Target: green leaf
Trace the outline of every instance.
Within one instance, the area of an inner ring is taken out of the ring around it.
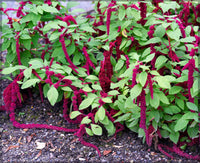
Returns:
[[[86,127],[85,126],[86,132],[89,136],[93,136],[94,135],[91,129],[90,129]]]
[[[18,22],[14,22],[13,25],[13,26],[16,31],[20,31],[21,29],[21,27],[19,23]]]
[[[178,106],[179,107],[183,110],[184,110],[184,106],[185,106],[184,100],[176,98],[175,101]]]
[[[72,111],[70,114],[70,118],[73,119],[82,114],[81,112],[77,111]]]
[[[20,39],[25,39],[23,40],[31,39],[31,37],[27,34],[22,34],[20,37]]]
[[[139,81],[142,86],[143,88],[145,84],[147,79],[147,74],[144,70],[143,72],[139,74]]]
[[[153,53],[149,55],[142,61],[145,62],[147,62],[145,63],[149,62],[154,58],[155,54],[156,53]]]
[[[117,123],[115,122],[120,122],[125,121],[129,119],[131,115],[131,113],[127,113],[123,115],[118,117],[114,122]]]
[[[91,27],[87,24],[84,24],[80,26],[80,29],[84,31],[92,33],[96,33],[96,31]]]
[[[28,78],[30,78],[32,73],[32,68],[27,68],[29,69],[24,70],[24,72],[23,72],[25,77]]]
[[[22,85],[21,89],[25,89],[34,85],[39,82],[40,82],[40,79],[30,79],[28,80],[22,84]]]
[[[171,89],[171,87],[170,82],[167,80],[168,79],[163,76],[157,76],[155,79],[158,83],[159,86],[164,89]]]
[[[25,40],[22,42],[24,46],[27,50],[30,50],[31,48],[31,44],[32,40],[30,39],[26,39],[28,40]]]
[[[113,123],[109,120],[109,121],[108,125],[104,125],[104,126],[106,129],[108,133],[108,136],[113,136],[111,135],[115,134],[116,129]]]
[[[48,4],[43,4],[41,7],[42,10],[46,12],[53,13],[59,13],[59,11],[54,7],[46,5]]]
[[[92,87],[93,89],[98,90],[102,90],[101,86],[97,84],[93,84]]]
[[[155,66],[157,69],[158,70],[163,67],[166,61],[169,60],[164,56],[162,55],[160,56],[156,59]]]
[[[169,105],[171,106],[168,106],[164,108],[164,112],[169,114],[172,115],[180,112],[181,111],[178,107],[174,105]]]
[[[162,102],[166,104],[170,104],[169,101],[169,100],[166,95],[162,92],[161,91],[157,94],[159,94],[160,100]]]
[[[79,107],[79,110],[82,110],[89,107],[93,102],[95,98],[96,97],[89,97],[91,98],[87,98],[82,101]]]
[[[164,13],[168,11],[170,9],[175,10],[177,7],[179,10],[180,7],[178,3],[173,1],[166,1],[168,2],[159,3],[159,8],[160,6],[163,12]]]
[[[166,32],[164,27],[161,25],[160,25],[157,27],[156,28],[154,33],[156,37],[158,37],[162,38],[165,34],[165,32]]]
[[[198,113],[194,113],[194,112],[189,111],[181,117],[183,118],[181,119],[194,119],[197,123],[199,121],[198,118]]]
[[[114,95],[112,96],[120,94],[117,90],[111,90],[113,91],[109,91],[108,94],[109,95]]]
[[[97,115],[98,113],[99,120],[103,120],[105,117],[105,109],[101,106],[99,109]]]
[[[93,124],[91,124],[91,128],[93,133],[96,135],[101,136],[102,134],[102,129],[99,125]]]
[[[122,7],[118,10],[118,17],[121,22],[124,18],[126,13],[126,9],[125,11],[124,6],[120,6]]]
[[[179,131],[183,129],[188,125],[189,122],[190,121],[182,118],[178,120],[174,128],[175,132]]]
[[[150,105],[155,108],[159,108],[158,107],[160,104],[160,99],[159,94],[158,94],[155,92],[154,91],[153,98],[154,99],[150,98]]]
[[[194,111],[198,111],[198,108],[194,103],[188,102],[186,104],[189,109]]]
[[[52,85],[47,93],[47,97],[51,105],[54,106],[58,98],[58,92],[56,88]]]
[[[87,116],[83,118],[81,122],[81,124],[88,124],[92,122],[92,120],[87,117],[89,116]]]
[[[162,40],[158,37],[153,37],[155,38],[152,38],[145,43],[145,45],[151,44],[154,43],[160,43],[161,41]]]
[[[108,97],[104,98],[102,98],[102,101],[106,103],[112,103],[112,100]]]
[[[134,99],[141,94],[142,90],[142,86],[140,84],[136,84],[130,91],[130,93],[132,100]]]
[[[124,61],[120,59],[115,66],[115,70],[113,71],[118,71],[119,70],[123,67],[124,63]]]
[[[180,39],[180,42],[185,42],[190,43],[196,40],[195,37],[188,37]]]
[[[180,92],[182,88],[183,87],[178,86],[174,86],[170,88],[172,89],[169,90],[169,94],[176,94]]]
[[[171,133],[170,133],[169,137],[171,141],[175,143],[176,145],[179,139],[180,133],[178,132],[173,132]]]
[[[198,126],[197,124],[195,127],[189,127],[187,130],[187,132],[190,138],[193,138],[198,137],[198,129],[199,131]]]
[[[9,74],[19,69],[26,69],[27,67],[19,65],[19,66],[12,67],[4,68],[1,73],[4,74]]]
[[[94,75],[90,75],[85,78],[88,79],[98,81],[100,79],[96,76]]]

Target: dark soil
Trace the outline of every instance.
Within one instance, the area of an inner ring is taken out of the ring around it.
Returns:
[[[41,129],[21,129],[15,128],[9,120],[9,116],[4,112],[0,112],[0,149],[1,147],[0,156],[1,162],[187,162],[196,163],[199,161],[189,160],[173,154],[174,158],[173,160],[169,158],[153,148],[143,144],[141,139],[136,136],[138,135],[130,131],[126,130],[118,134],[117,137],[107,141],[109,139],[104,136],[100,137],[85,137],[85,140],[96,145],[101,150],[102,157],[99,157],[95,149],[84,146],[78,141],[77,137],[70,133],[61,132],[53,130]],[[33,96],[26,101],[21,108],[16,109],[16,119],[21,123],[42,123],[55,125],[69,128],[78,127],[69,124],[62,118],[62,105],[58,104],[52,108],[47,99],[42,103],[38,95],[33,94]],[[200,153],[198,145],[186,150],[191,154],[196,155]],[[6,80],[1,80],[1,91],[7,86],[10,81]],[[1,94],[0,105],[2,104],[2,92]],[[36,149],[40,147],[42,149]]]

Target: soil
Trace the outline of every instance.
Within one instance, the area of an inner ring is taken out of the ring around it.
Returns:
[[[15,128],[9,120],[9,116],[4,112],[0,112],[0,148],[2,149],[0,152],[0,158],[1,162],[149,162],[187,162],[196,163],[199,161],[185,159],[185,158],[172,154],[174,159],[169,158],[153,148],[143,144],[141,139],[134,133],[126,129],[115,137],[110,139],[105,136],[99,137],[85,137],[85,140],[96,145],[100,149],[102,157],[99,157],[95,149],[84,146],[78,141],[77,137],[70,133],[61,132],[53,130],[41,129],[21,129]],[[28,123],[51,124],[68,128],[79,127],[67,123],[62,116],[62,104],[56,104],[53,108],[46,98],[42,104],[39,96],[35,93],[31,98],[25,102],[21,108],[16,109],[16,119],[21,123]],[[195,155],[200,154],[200,150],[198,145],[189,148],[185,151]],[[1,90],[2,90],[11,82],[6,79],[1,79]],[[0,106],[2,104],[2,91],[1,92]],[[168,143],[167,141],[162,143]]]

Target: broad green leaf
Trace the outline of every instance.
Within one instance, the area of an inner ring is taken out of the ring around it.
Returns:
[[[190,121],[182,118],[178,120],[174,128],[175,132],[179,131],[185,128],[189,122]]]
[[[113,136],[111,135],[115,134],[116,129],[113,123],[109,120],[109,121],[108,125],[104,125],[104,126],[106,129],[108,133],[108,136]]]
[[[147,79],[147,74],[144,70],[143,72],[139,74],[139,81],[142,86],[143,88],[145,84]]]
[[[109,91],[108,94],[109,95],[114,95],[112,96],[120,94],[117,90],[111,90],[113,91]]]
[[[99,109],[97,115],[98,113],[99,120],[103,120],[105,117],[105,109],[101,106]]]
[[[182,88],[183,87],[178,86],[174,86],[170,88],[172,89],[169,90],[169,94],[176,94],[180,92]]]
[[[59,11],[54,7],[46,5],[48,4],[43,4],[41,7],[42,10],[46,12],[53,13],[59,13]]]
[[[87,79],[94,80],[98,81],[100,79],[96,76],[94,75],[90,75],[85,78]]]
[[[127,113],[123,115],[118,117],[114,122],[116,123],[117,122],[121,122],[125,121],[129,119],[131,115],[131,113]]]
[[[188,102],[186,104],[189,109],[194,111],[198,111],[198,108],[194,103]]]
[[[154,33],[156,37],[158,37],[162,38],[165,34],[165,28],[161,25],[160,25],[157,27],[156,28]]]
[[[157,69],[158,70],[163,67],[166,61],[169,60],[164,56],[162,55],[160,56],[156,59],[155,66]]]
[[[96,135],[101,136],[102,134],[102,129],[99,125],[93,124],[91,124],[91,128],[93,133]]]
[[[179,139],[180,133],[178,132],[173,132],[171,133],[170,133],[169,137],[171,141],[175,143],[176,145]]]
[[[119,70],[123,67],[124,63],[124,61],[120,59],[115,66],[115,70],[113,71],[118,71]]]
[[[185,106],[184,100],[177,98],[176,97],[175,101],[178,106],[179,107],[183,110],[184,110],[184,106]]]
[[[89,116],[87,116],[83,118],[81,122],[81,124],[88,124],[92,122],[92,120],[87,117]]]
[[[89,107],[93,102],[95,98],[96,97],[90,97],[92,98],[87,98],[82,101],[79,107],[79,110],[82,110]]]
[[[93,89],[98,90],[102,90],[101,86],[97,84],[93,84],[92,87]]]
[[[51,105],[52,105],[53,107],[56,102],[58,98],[58,92],[56,88],[52,85],[47,93],[47,97]]]
[[[163,76],[158,76],[154,79],[157,81],[159,86],[164,89],[170,89],[171,87],[170,82]]]
[[[180,108],[174,105],[169,105],[171,106],[168,106],[164,108],[164,112],[169,114],[172,115],[180,112],[182,110],[178,109]]]
[[[119,20],[122,21],[124,19],[126,12],[126,11],[122,5],[121,8],[117,11],[119,12],[118,15]]]
[[[189,111],[181,117],[183,118],[181,119],[194,119],[197,123],[199,121],[198,118],[198,113],[194,113],[194,112]]]
[[[192,138],[198,137],[198,129],[199,131],[198,126],[197,124],[195,127],[188,127],[187,132],[191,139]]]
[[[39,82],[40,82],[40,79],[30,79],[28,80],[22,84],[22,85],[21,89],[25,89],[34,85]]]
[[[134,99],[141,94],[142,90],[142,86],[140,84],[136,84],[130,91],[130,93],[132,100]]]
[[[19,65],[19,66],[12,67],[4,68],[1,73],[4,74],[9,74],[15,71],[15,70],[22,69],[26,69],[27,67]]]
[[[145,62],[149,62],[154,58],[155,54],[156,53],[153,53],[149,55],[142,61]]]
[[[157,94],[159,94],[160,100],[162,102],[166,104],[170,104],[169,101],[169,100],[165,94],[161,91]]]
[[[159,108],[158,107],[160,103],[160,99],[159,94],[158,94],[155,92],[154,91],[153,98],[154,99],[150,98],[150,105],[155,108]]]
[[[96,31],[90,26],[86,24],[84,24],[80,26],[80,29],[87,32],[96,33]]]
[[[180,7],[178,3],[173,1],[169,1],[165,2],[159,3],[159,8],[160,6],[163,12],[164,13],[168,11],[170,9],[175,10],[177,7],[179,10]]]
[[[188,37],[180,39],[181,42],[185,42],[189,43],[195,41],[196,40],[195,37]]]
[[[94,135],[91,129],[90,129],[86,127],[85,126],[86,132],[89,136],[93,136]]]
[[[161,39],[159,37],[156,37],[152,38],[145,43],[145,45],[152,44],[153,43],[157,43],[161,42]]]
[[[112,103],[112,100],[108,97],[104,98],[102,98],[102,101],[106,103]]]
[[[73,119],[82,114],[82,113],[78,111],[74,111],[70,113],[70,118]]]
[[[32,72],[32,68],[27,68],[29,69],[24,70],[24,72],[23,72],[25,77],[27,78],[27,79],[31,77]]]

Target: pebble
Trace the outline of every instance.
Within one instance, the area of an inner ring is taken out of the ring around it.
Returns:
[[[79,161],[85,161],[87,159],[83,158],[79,158]]]

